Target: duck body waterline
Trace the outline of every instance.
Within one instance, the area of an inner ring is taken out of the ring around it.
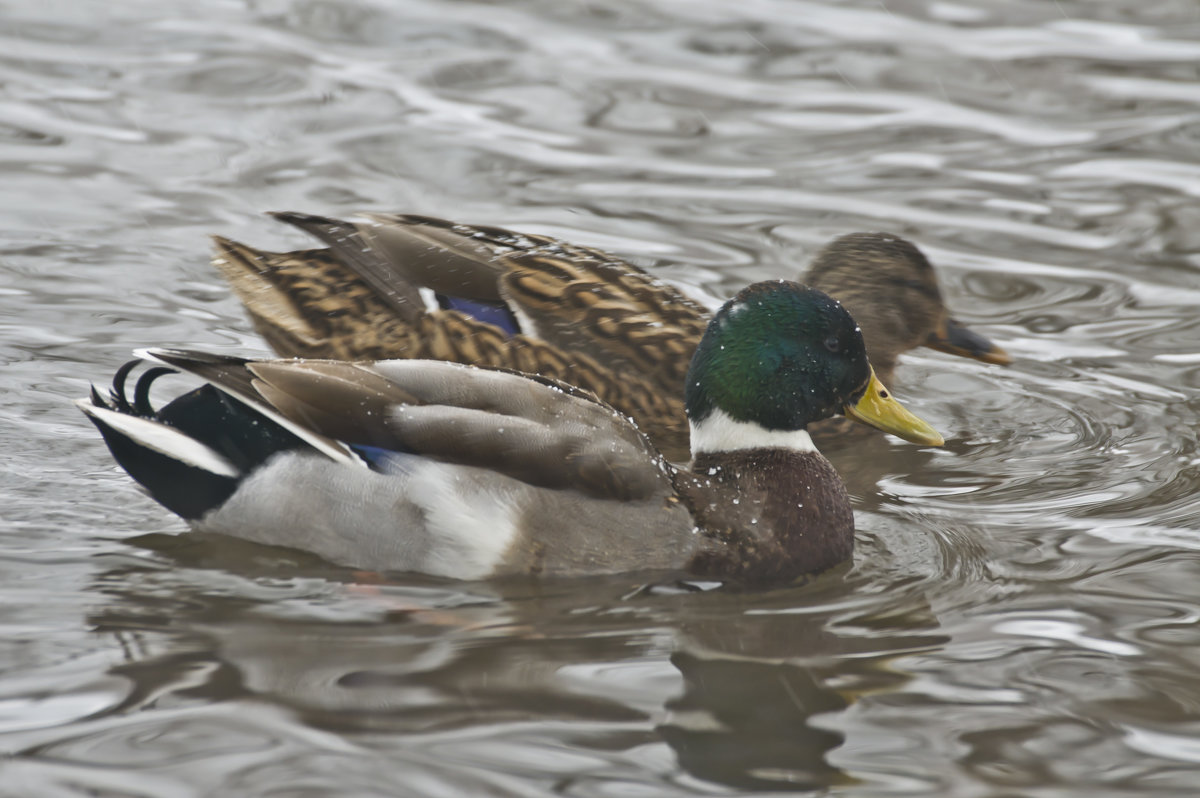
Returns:
[[[697,451],[693,469],[673,468],[634,424],[589,393],[555,381],[437,361],[255,361],[165,349],[149,355],[167,367],[189,372],[208,383],[155,411],[147,400],[149,385],[164,369],[152,369],[139,381],[132,403],[126,397],[122,370],[107,401],[98,394],[80,402],[123,467],[155,498],[199,529],[305,550],[342,565],[473,579],[510,574],[573,574],[665,569],[756,583],[785,581],[826,569],[851,555],[854,523],[844,485],[811,443],[804,428],[816,417],[841,412],[914,440],[937,445],[941,438],[892,400],[874,378],[853,319],[824,294],[781,282],[751,286],[724,307],[709,326],[689,369],[686,406]]]
[[[601,399],[632,417],[670,460],[683,463],[690,455],[681,379],[711,314],[678,290],[609,253],[545,237],[412,215],[374,214],[354,223],[292,212],[275,215],[325,241],[327,248],[273,254],[218,237],[214,262],[245,304],[257,329],[279,355],[345,359],[428,358],[515,370],[552,377],[594,391]],[[867,350],[882,382],[889,385],[900,353],[922,345],[994,363],[1009,361],[1003,350],[951,319],[945,307],[933,268],[913,244],[888,234],[860,233],[840,237],[818,253],[804,279],[843,302],[862,327]],[[852,425],[818,421],[811,431],[822,448],[839,439]],[[428,287],[438,295],[439,307],[427,308],[419,289]]]

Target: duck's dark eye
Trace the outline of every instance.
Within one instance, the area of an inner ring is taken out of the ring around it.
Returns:
[[[831,335],[825,339],[824,344],[827,350],[833,353],[836,353],[840,351],[841,346],[840,342],[836,336]]]

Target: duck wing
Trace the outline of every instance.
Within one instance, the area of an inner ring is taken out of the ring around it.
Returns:
[[[321,238],[330,248],[273,254],[219,237],[213,262],[243,301],[259,333],[283,356],[353,360],[428,358],[538,374],[583,387],[634,419],[671,461],[685,461],[690,456],[687,425],[682,406],[682,383],[691,354],[704,328],[705,311],[670,287],[603,252],[495,228],[466,226],[421,216],[377,216],[359,224],[303,214],[283,213],[276,216]],[[428,308],[414,299],[421,287],[436,291],[443,308]]]
[[[515,232],[496,227],[466,225],[426,216],[398,214],[368,214],[363,222],[345,222],[324,217],[287,212],[274,216],[309,232],[328,244],[332,253],[399,312],[408,300],[395,302],[415,285],[430,289],[442,297],[503,306],[512,314],[512,328],[565,352],[585,354],[618,370],[635,372],[664,392],[679,394],[690,357],[707,323],[707,311],[675,288],[609,253],[543,236]]]
[[[377,466],[394,455],[415,455],[496,472],[533,486],[574,491],[596,498],[633,500],[672,490],[668,466],[651,443],[629,420],[583,391],[547,379],[438,361],[404,360],[353,363],[333,361],[271,360],[250,361],[181,350],[150,350],[155,359],[199,377],[286,425],[289,431],[308,441],[338,441]]]

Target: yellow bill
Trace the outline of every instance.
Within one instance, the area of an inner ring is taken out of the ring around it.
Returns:
[[[904,408],[877,379],[872,368],[867,388],[860,400],[855,405],[847,404],[843,409],[844,414],[851,419],[877,428],[913,443],[935,446],[944,445],[944,438],[926,422]]]

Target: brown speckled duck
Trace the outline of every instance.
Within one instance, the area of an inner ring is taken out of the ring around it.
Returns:
[[[425,358],[511,369],[554,378],[595,392],[601,399],[632,417],[671,461],[684,461],[690,452],[681,383],[690,358],[705,328],[709,311],[671,286],[611,254],[546,237],[413,215],[373,214],[356,223],[290,212],[274,214],[325,242],[326,248],[273,254],[218,237],[214,262],[246,306],[257,329],[279,355],[344,359]],[[994,363],[1008,363],[1005,352],[949,317],[931,264],[912,243],[886,234],[857,233],[838,238],[816,256],[805,280],[841,300],[861,325],[871,359],[884,383],[889,385],[899,354],[921,345]],[[823,446],[833,437],[833,421],[813,428]],[[436,295],[436,305],[423,299],[422,288]]]
[[[107,399],[95,391],[77,404],[98,427],[115,458],[156,500],[201,530],[305,550],[345,566],[473,579],[522,574],[576,574],[666,570],[755,584],[784,583],[838,564],[851,555],[855,526],[845,486],[806,433],[807,425],[838,413],[926,445],[941,445],[942,437],[892,399],[871,370],[859,328],[846,310],[822,292],[783,280],[752,285],[724,305],[707,326],[681,382],[694,457],[690,470],[672,467],[634,423],[588,392],[545,378],[424,359],[380,361],[254,360],[173,350],[153,350],[143,356],[160,364],[140,377],[131,401],[124,388],[131,365],[119,371]],[[149,384],[172,369],[186,371],[207,383],[156,410],[149,402]]]

